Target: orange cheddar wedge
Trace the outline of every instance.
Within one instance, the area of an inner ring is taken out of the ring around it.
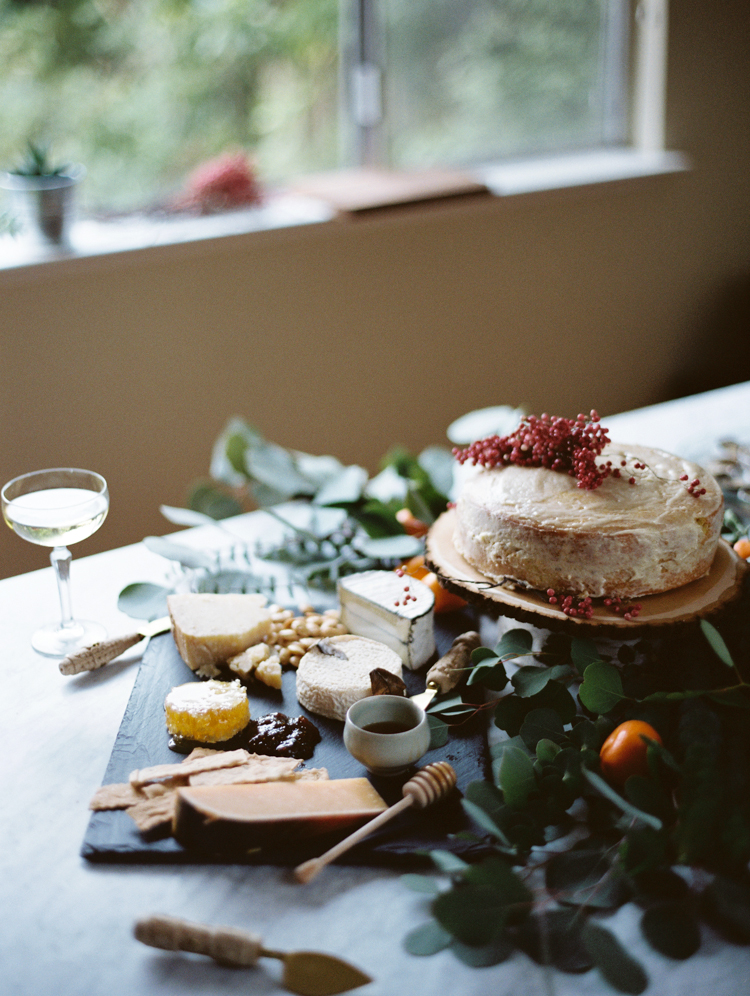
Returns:
[[[174,836],[184,847],[215,852],[242,851],[298,839],[353,829],[383,812],[388,806],[365,777],[319,781],[305,780],[207,786],[181,788],[178,792],[173,829]]]

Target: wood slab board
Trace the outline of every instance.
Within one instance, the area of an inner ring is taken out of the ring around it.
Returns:
[[[707,575],[679,588],[634,600],[641,604],[641,613],[630,621],[604,607],[601,599],[595,600],[593,618],[572,618],[564,614],[560,608],[550,604],[544,592],[505,586],[484,576],[468,563],[454,546],[456,511],[452,509],[442,514],[431,528],[426,540],[426,561],[448,590],[481,607],[481,611],[493,617],[504,616],[545,628],[571,632],[580,631],[628,639],[636,638],[657,628],[681,625],[714,615],[740,597],[743,584],[750,576],[750,567],[721,539],[711,569]]]
[[[439,847],[462,855],[477,851],[477,846],[447,836],[472,827],[460,803],[460,794],[470,782],[490,777],[490,764],[485,722],[479,717],[451,734],[445,747],[433,749],[419,762],[419,767],[437,760],[447,760],[457,771],[459,792],[446,802],[421,811],[408,810],[339,860],[351,864],[404,866],[427,861],[417,852]],[[180,657],[170,633],[151,640],[144,656],[114,745],[103,784],[127,782],[131,771],[155,764],[179,762],[184,757],[169,750],[163,704],[171,687],[190,681],[193,676]],[[294,865],[325,850],[329,842],[319,837],[275,851],[268,848],[253,856],[213,855],[184,849],[171,837],[151,838],[140,833],[131,818],[122,810],[93,812],[83,842],[81,856],[92,862],[187,863],[232,862]],[[366,770],[348,754],[342,742],[343,723],[306,712],[296,701],[294,670],[284,671],[282,691],[276,691],[252,681],[248,691],[253,719],[270,712],[282,712],[289,716],[305,715],[318,727],[322,738],[306,767],[326,767],[332,778],[367,776]],[[441,656],[460,632],[477,628],[477,621],[470,613],[454,613],[437,618],[436,641]],[[369,778],[389,805],[399,800],[405,776],[394,778]],[[425,669],[415,673],[404,668],[404,679],[411,695],[424,690]]]

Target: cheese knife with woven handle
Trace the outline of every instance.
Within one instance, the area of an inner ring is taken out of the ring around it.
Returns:
[[[307,951],[285,952],[264,948],[261,937],[232,927],[211,927],[164,915],[154,915],[136,922],[134,930],[136,939],[147,945],[169,951],[183,951],[207,955],[220,964],[230,967],[254,967],[262,956],[280,960],[283,965],[282,983],[286,989],[301,996],[335,996],[371,982],[371,978],[349,963],[331,955]]]
[[[426,688],[424,692],[411,696],[411,700],[422,708],[426,710],[433,698],[439,693],[445,693],[458,686],[467,675],[471,664],[471,652],[482,644],[479,633],[475,631],[467,631],[456,638],[447,653],[436,662],[428,671],[426,677]]]
[[[86,671],[96,670],[118,657],[128,649],[147,638],[169,631],[171,627],[171,621],[169,615],[144,624],[137,630],[129,634],[104,640],[70,654],[60,662],[59,669],[62,674],[73,675]]]

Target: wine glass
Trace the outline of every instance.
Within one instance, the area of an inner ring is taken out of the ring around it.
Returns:
[[[28,473],[7,482],[1,493],[2,510],[5,521],[19,536],[33,543],[52,548],[50,559],[56,575],[61,607],[61,624],[49,624],[33,634],[32,643],[34,649],[45,656],[63,657],[106,637],[106,629],[98,623],[74,620],[70,595],[70,567],[72,556],[66,545],[82,541],[94,533],[105,519],[110,504],[106,480],[97,473],[73,468],[57,468]]]

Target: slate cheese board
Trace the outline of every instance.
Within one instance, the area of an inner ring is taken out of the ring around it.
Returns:
[[[435,847],[466,855],[483,851],[483,845],[451,836],[473,828],[459,800],[468,783],[490,777],[490,762],[485,721],[481,713],[467,724],[452,729],[446,745],[429,750],[418,766],[446,759],[457,772],[458,792],[437,805],[421,811],[407,810],[339,860],[349,864],[407,866],[427,863],[426,852]],[[171,687],[196,679],[180,657],[170,632],[152,639],[147,647],[114,745],[103,784],[126,783],[133,770],[161,763],[177,763],[184,758],[169,748],[163,703]],[[181,863],[250,863],[294,865],[325,850],[331,841],[318,837],[276,849],[266,848],[251,854],[213,854],[184,848],[171,837],[143,835],[126,812],[119,810],[92,812],[80,854],[91,862]],[[282,688],[279,692],[251,680],[247,686],[252,718],[279,711],[290,717],[304,715],[314,723],[322,737],[306,767],[326,767],[331,778],[364,777],[368,772],[348,754],[342,742],[343,723],[309,713],[298,704],[295,693],[296,671],[285,668]],[[469,612],[438,616],[435,631],[438,655],[445,653],[458,633],[477,628],[477,620]],[[369,778],[389,805],[399,800],[407,774],[394,778]],[[416,673],[404,668],[404,679],[410,696],[424,690],[426,668]]]

